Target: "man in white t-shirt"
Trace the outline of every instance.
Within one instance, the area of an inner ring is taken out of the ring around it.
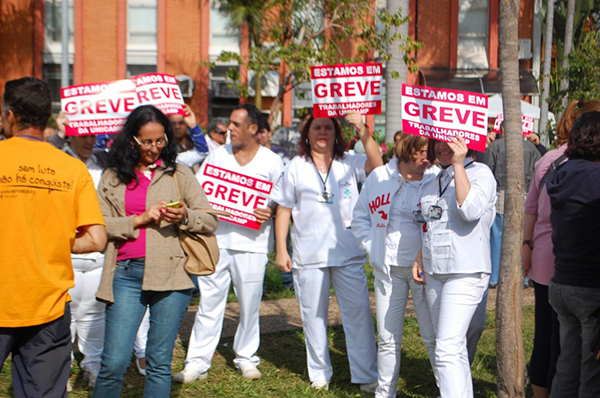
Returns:
[[[219,148],[222,145],[226,144],[227,136],[227,126],[219,121],[214,121],[209,124],[208,133],[206,139],[209,151],[212,152]]]
[[[190,339],[184,370],[173,377],[175,381],[186,383],[199,379],[205,379],[215,350],[220,338],[229,287],[232,282],[239,303],[240,313],[239,323],[233,346],[235,354],[234,364],[245,379],[258,379],[262,376],[257,367],[260,361],[256,354],[260,343],[259,312],[267,255],[270,248],[273,210],[267,207],[254,209],[254,214],[261,227],[256,230],[225,221],[221,222],[216,233],[220,250],[220,260],[213,275],[199,278],[200,302]],[[257,142],[256,135],[261,124],[261,113],[254,105],[245,104],[233,110],[230,116],[229,128],[231,136],[231,144],[223,145],[209,155],[196,176],[202,182],[203,169],[209,164],[238,173],[275,183],[282,173],[283,165],[280,157]]]

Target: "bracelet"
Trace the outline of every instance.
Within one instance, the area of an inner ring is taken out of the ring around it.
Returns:
[[[523,240],[523,245],[528,245],[531,250],[535,249],[534,248],[534,244],[532,240],[528,239],[527,240]]]
[[[187,225],[189,221],[189,219],[186,215],[185,221],[184,219],[181,223],[183,225]]]

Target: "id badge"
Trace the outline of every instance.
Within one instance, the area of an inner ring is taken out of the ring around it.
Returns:
[[[435,220],[440,220],[442,215],[443,210],[440,206],[434,205],[433,205],[429,207],[429,218]]]
[[[317,202],[322,203],[332,204],[334,195],[330,193],[326,192],[322,192],[317,195]]]
[[[415,210],[417,211],[413,211],[413,221],[416,223],[425,223],[426,221],[422,214],[421,210]]]

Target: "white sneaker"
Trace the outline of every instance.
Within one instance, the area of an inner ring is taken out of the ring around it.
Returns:
[[[185,383],[190,383],[196,380],[205,380],[208,376],[208,372],[199,372],[188,367],[186,367],[183,371],[178,373],[173,376],[173,380],[177,382],[187,384]]]
[[[372,382],[374,383],[369,383],[361,384],[360,386],[360,390],[364,392],[371,393],[375,393],[376,387],[377,389],[378,383],[376,382]]]
[[[143,358],[136,358],[135,361],[136,366],[138,371],[140,375],[145,376],[146,376],[146,364],[145,357],[141,357]],[[142,364],[141,360],[143,360],[143,366],[142,368]]]
[[[253,380],[257,380],[261,378],[261,374],[259,370],[258,370],[256,366],[250,363],[243,363],[238,366],[238,372],[241,373],[242,377],[245,379]]]
[[[316,381],[311,383],[311,388],[315,390],[319,390],[328,391],[329,389],[329,381]]]

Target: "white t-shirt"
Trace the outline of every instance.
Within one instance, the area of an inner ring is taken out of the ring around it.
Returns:
[[[293,225],[292,231],[293,253],[293,268],[315,268],[361,264],[366,261],[366,255],[358,246],[350,228],[353,210],[359,196],[358,183],[366,179],[365,167],[367,158],[363,155],[353,155],[345,154],[343,159],[333,161],[328,177],[319,174],[312,160],[297,156],[289,163],[271,198],[282,206],[292,209]],[[326,192],[333,195],[332,203],[319,202],[324,190],[322,181],[326,178]]]
[[[275,184],[281,175],[283,169],[283,165],[280,157],[269,149],[261,146],[251,162],[244,166],[240,166],[233,154],[231,145],[225,144],[209,154],[196,176],[201,184],[203,182],[201,177],[207,164],[223,168],[235,172],[269,181]],[[272,219],[262,224],[259,230],[253,229],[221,220],[216,233],[219,249],[228,249],[247,252],[266,253],[272,250],[273,242],[272,235]]]

